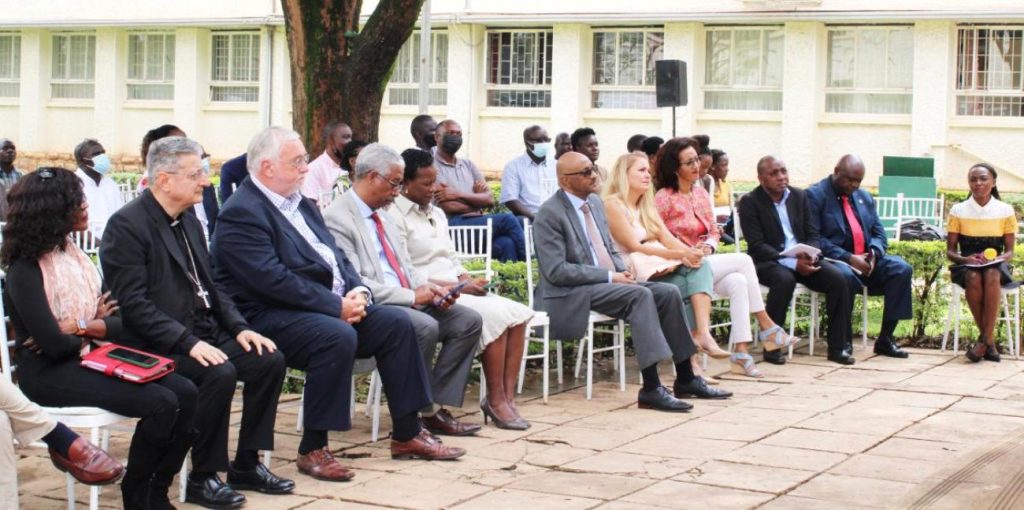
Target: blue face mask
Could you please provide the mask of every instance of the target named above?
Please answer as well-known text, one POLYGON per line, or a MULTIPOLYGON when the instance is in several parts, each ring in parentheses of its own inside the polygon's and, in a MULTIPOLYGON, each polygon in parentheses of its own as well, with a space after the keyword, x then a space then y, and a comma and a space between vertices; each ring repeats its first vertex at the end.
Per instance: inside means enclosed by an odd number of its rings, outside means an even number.
POLYGON ((538 158, 545 158, 550 152, 553 146, 552 142, 546 142, 542 143, 535 143, 531 153, 538 158))
POLYGON ((201 161, 201 166, 205 174, 208 175, 210 174, 210 159, 208 158, 203 158, 201 161))
POLYGON ((106 153, 96 155, 92 158, 93 166, 93 170, 102 175, 106 174, 110 170, 111 166, 111 162, 106 153))

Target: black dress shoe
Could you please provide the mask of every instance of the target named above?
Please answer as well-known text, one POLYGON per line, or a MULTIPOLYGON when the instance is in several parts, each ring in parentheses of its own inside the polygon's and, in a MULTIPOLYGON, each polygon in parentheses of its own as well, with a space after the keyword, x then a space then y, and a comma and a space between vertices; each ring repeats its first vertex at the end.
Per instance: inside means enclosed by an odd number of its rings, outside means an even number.
POLYGON ((837 353, 830 353, 827 357, 828 360, 838 363, 842 365, 853 365, 856 361, 849 351, 844 350, 837 353))
POLYGON ((244 471, 235 469, 233 462, 228 467, 227 483, 236 490, 253 490, 268 494, 288 494, 294 490, 295 486, 293 480, 282 479, 274 475, 263 463, 257 463, 253 469, 244 471))
POLYGON ((1001 362, 1001 357, 997 347, 992 345, 989 345, 986 350, 985 354, 983 356, 985 360, 996 362, 1001 362))
POLYGON ((687 412, 694 407, 688 403, 678 399, 671 395, 665 386, 659 386, 657 389, 648 391, 640 390, 638 394, 638 407, 641 409, 651 409, 670 412, 687 412))
POLYGON ((245 496, 237 492, 215 475, 201 480, 195 480, 190 476, 187 483, 186 494, 186 502, 196 504, 207 508, 220 509, 240 508, 246 501, 245 496))
POLYGON ((905 351, 891 339, 885 338, 879 338, 874 345, 874 353, 885 356, 896 358, 908 358, 910 354, 905 351))
MULTIPOLYGON (((969 347, 965 353, 967 358, 972 362, 978 362, 982 359, 982 355, 978 355, 975 351, 980 344, 980 342, 969 347)), ((984 354, 987 355, 987 348, 984 354)))
POLYGON ((787 356, 783 349, 780 348, 773 351, 764 350, 764 360, 769 363, 777 365, 782 365, 786 364, 787 360, 787 356))
POLYGON ((709 386, 701 377, 695 377, 686 383, 678 379, 674 382, 674 396, 677 398, 683 398, 689 396, 704 399, 725 399, 732 396, 732 392, 723 389, 713 388, 709 386))

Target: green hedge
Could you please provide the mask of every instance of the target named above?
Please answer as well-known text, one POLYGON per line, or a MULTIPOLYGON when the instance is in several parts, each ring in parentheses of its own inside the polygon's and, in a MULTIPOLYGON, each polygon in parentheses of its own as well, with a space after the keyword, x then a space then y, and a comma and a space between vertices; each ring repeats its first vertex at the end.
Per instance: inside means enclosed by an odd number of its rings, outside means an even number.
MULTIPOLYGON (((902 321, 897 331, 897 337, 919 341, 941 337, 944 327, 951 293, 945 241, 892 241, 888 252, 902 257, 914 268, 913 293, 913 320, 902 321)), ((525 262, 505 263, 494 261, 492 266, 495 272, 494 282, 500 295, 527 304, 525 269, 525 262)), ((883 304, 880 296, 869 299, 869 335, 878 334, 883 304)), ((973 339, 977 331, 965 302, 961 298, 961 337, 973 339)), ((1017 245, 1012 265, 1014 275, 1024 274, 1024 246, 1017 245)), ((861 301, 857 298, 857 308, 854 313, 854 329, 859 336, 861 301)), ((469 269, 482 268, 482 262, 466 264, 469 269)), ((1001 337, 1005 335, 1005 325, 996 334, 1001 337)), ((539 277, 535 265, 534 270, 535 283, 539 277)), ((723 249, 731 251, 731 246, 723 249)))

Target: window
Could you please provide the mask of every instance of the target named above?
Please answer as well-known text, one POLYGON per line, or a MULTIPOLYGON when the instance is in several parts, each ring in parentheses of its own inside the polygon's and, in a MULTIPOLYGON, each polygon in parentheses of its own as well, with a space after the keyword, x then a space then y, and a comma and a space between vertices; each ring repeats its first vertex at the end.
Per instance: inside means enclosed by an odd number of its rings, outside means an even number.
POLYGON ((14 34, 6 34, 0 33, 0 97, 18 97, 20 94, 20 46, 21 40, 20 35, 14 34))
POLYGON ((828 64, 825 108, 827 112, 910 114, 912 107, 913 66, 913 33, 911 27, 881 27, 877 28, 831 28, 828 33, 828 64))
MULTIPOLYGON (((386 97, 388 105, 418 105, 420 72, 421 72, 420 57, 420 32, 415 31, 402 47, 397 58, 389 84, 386 97)), ((431 73, 429 93, 429 105, 445 105, 447 98, 448 36, 446 32, 431 32, 431 73)))
POLYGON ((92 99, 94 95, 95 62, 96 42, 95 35, 87 34, 55 34, 52 39, 51 97, 59 99, 92 99))
POLYGON ((780 111, 782 106, 782 86, 784 35, 780 28, 708 28, 706 40, 706 58, 704 108, 712 110, 747 110, 780 111))
POLYGON ((655 61, 663 58, 664 33, 660 31, 602 31, 594 33, 594 63, 593 84, 591 92, 591 105, 595 108, 613 108, 656 109, 655 75, 655 61))
POLYGON ((550 107, 551 98, 552 42, 552 30, 518 30, 516 31, 490 31, 487 37, 487 105, 501 107, 522 107, 531 108, 550 107))
POLYGON ((211 100, 217 102, 257 102, 259 97, 260 36, 258 32, 236 32, 234 33, 215 33, 212 38, 211 100))
POLYGON ((1024 27, 963 27, 958 30, 956 109, 958 115, 975 116, 1016 117, 1024 115, 1024 80, 1022 80, 1024 27))
POLYGON ((128 34, 128 45, 127 100, 174 100, 175 35, 155 33, 153 34, 128 34))

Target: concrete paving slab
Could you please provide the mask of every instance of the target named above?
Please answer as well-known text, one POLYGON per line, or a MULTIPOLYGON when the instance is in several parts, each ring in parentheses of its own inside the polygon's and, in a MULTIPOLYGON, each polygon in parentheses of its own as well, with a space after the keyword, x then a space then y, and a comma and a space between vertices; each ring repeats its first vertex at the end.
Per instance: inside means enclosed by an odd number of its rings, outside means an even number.
POLYGON ((484 493, 490 492, 491 488, 487 486, 457 481, 404 475, 399 473, 389 473, 361 484, 356 484, 337 494, 339 498, 350 501, 406 508, 433 509, 452 506, 484 493))
POLYGON ((865 478, 828 474, 822 474, 797 488, 790 493, 794 496, 859 505, 863 505, 874 508, 891 508, 914 486, 909 483, 871 478, 865 478))
POLYGON ((771 501, 763 506, 757 508, 760 510, 859 510, 873 508, 846 502, 827 501, 789 495, 785 495, 771 501))
POLYGON ((834 474, 866 478, 873 478, 911 483, 920 483, 936 473, 944 464, 928 460, 910 459, 901 459, 897 461, 892 458, 878 455, 863 454, 854 456, 842 463, 832 468, 828 472, 834 474))
POLYGON ((699 484, 666 480, 623 498, 623 502, 629 502, 678 508, 682 505, 689 509, 698 510, 706 509, 713 510, 719 510, 723 508, 753 508, 773 498, 771 494, 717 487, 699 484))
POLYGON ((760 441, 761 444, 835 452, 850 454, 862 452, 885 440, 886 436, 856 434, 796 428, 788 428, 760 441))
POLYGON ((787 469, 783 468, 717 461, 709 461, 674 477, 675 480, 744 490, 780 494, 793 488, 816 475, 814 471, 787 469))
POLYGON ((525 490, 578 497, 587 497, 605 500, 614 500, 635 492, 656 483, 658 481, 645 478, 593 473, 551 471, 524 477, 510 484, 505 488, 525 490))
POLYGON ((797 448, 775 446, 758 443, 752 443, 715 458, 717 460, 801 470, 823 471, 830 468, 846 459, 848 455, 832 452, 826 452, 797 448))
POLYGON ((562 469, 573 471, 633 476, 660 479, 668 478, 687 471, 701 464, 703 460, 691 459, 684 459, 633 454, 613 451, 600 453, 571 462, 562 466, 562 469))
POLYGON ((526 508, 533 510, 580 510, 593 508, 603 502, 599 500, 529 491, 508 489, 501 489, 480 496, 452 507, 455 510, 518 510, 526 508))
POLYGON ((900 432, 897 436, 907 438, 965 443, 966 444, 979 444, 1002 439, 1009 433, 1017 430, 1024 429, 1024 418, 1008 416, 984 415, 950 411, 944 411, 928 418, 900 432))
POLYGON ((616 448, 615 451, 648 455, 690 459, 709 460, 723 454, 744 446, 745 442, 682 437, 678 434, 667 432, 651 435, 616 448))
POLYGON ((911 439, 898 437, 892 437, 869 450, 867 454, 904 459, 914 459, 932 462, 945 462, 955 457, 965 454, 970 450, 971 446, 959 443, 911 439))

